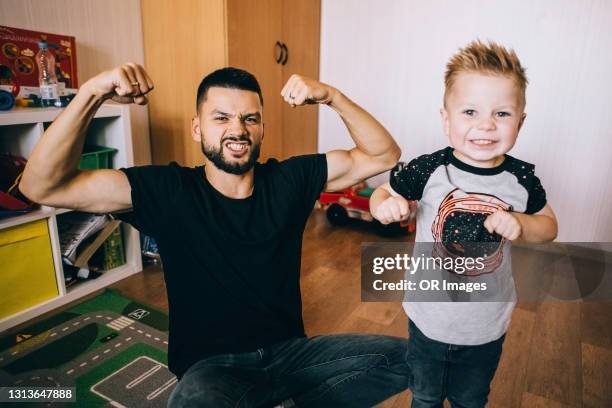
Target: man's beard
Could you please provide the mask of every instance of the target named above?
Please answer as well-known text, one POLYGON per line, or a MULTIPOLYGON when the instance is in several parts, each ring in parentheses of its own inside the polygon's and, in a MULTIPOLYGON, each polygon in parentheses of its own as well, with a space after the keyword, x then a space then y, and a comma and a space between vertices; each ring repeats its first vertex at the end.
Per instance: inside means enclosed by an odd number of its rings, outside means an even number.
POLYGON ((244 174, 253 168, 259 157, 261 144, 259 143, 253 145, 249 139, 245 137, 229 138, 229 140, 233 140, 241 142, 246 142, 252 147, 247 161, 243 163, 236 163, 228 161, 225 157, 223 150, 223 144, 227 139, 221 141, 218 148, 209 145, 204 142, 204 136, 202 135, 201 149, 203 153, 218 169, 231 174, 240 175, 244 174))

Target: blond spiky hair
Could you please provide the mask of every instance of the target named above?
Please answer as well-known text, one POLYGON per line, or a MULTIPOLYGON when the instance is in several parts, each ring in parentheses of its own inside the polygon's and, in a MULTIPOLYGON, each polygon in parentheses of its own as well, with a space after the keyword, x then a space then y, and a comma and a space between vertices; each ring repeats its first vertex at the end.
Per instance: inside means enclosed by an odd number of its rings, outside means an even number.
POLYGON ((444 102, 452 87, 457 76, 460 72, 479 73, 490 75, 500 75, 509 77, 514 80, 520 92, 521 104, 524 108, 525 102, 525 92, 528 81, 525 72, 525 68, 522 67, 519 59, 513 49, 509 50, 502 46, 492 41, 484 43, 479 40, 475 40, 459 50, 459 52, 452 56, 446 67, 445 78, 445 87, 444 102))

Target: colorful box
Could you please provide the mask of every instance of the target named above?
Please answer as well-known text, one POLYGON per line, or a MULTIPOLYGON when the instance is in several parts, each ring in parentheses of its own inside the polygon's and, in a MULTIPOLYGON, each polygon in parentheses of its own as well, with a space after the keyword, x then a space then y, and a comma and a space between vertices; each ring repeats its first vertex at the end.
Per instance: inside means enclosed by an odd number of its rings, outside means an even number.
POLYGON ((78 88, 76 49, 75 37, 21 29, 4 26, 0 26, 0 85, 4 84, 8 85, 13 82, 20 86, 38 87, 38 69, 34 57, 39 50, 38 42, 45 39, 55 55, 56 61, 56 72, 58 79, 66 84, 66 88, 78 88))
POLYGON ((48 228, 47 219, 40 220, 5 229, 0 231, 0 275, 2 280, 0 286, 0 319, 5 318, 50 299, 59 296, 48 228))

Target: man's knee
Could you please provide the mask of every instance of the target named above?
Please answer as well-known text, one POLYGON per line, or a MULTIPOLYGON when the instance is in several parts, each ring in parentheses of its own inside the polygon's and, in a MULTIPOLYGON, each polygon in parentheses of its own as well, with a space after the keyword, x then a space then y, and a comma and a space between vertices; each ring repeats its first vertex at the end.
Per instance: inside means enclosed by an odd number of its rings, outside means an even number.
POLYGON ((410 376, 412 372, 411 368, 408 362, 408 340, 404 338, 391 337, 383 336, 378 344, 378 350, 377 352, 384 356, 384 363, 387 368, 399 374, 402 374, 410 376))
POLYGON ((399 364, 404 364, 407 362, 408 346, 409 346, 408 339, 402 338, 390 338, 389 341, 388 354, 392 363, 399 364))
POLYGON ((177 387, 170 397, 168 404, 169 408, 203 407, 235 407, 236 403, 233 399, 219 390, 208 387, 201 387, 197 389, 191 388, 181 388, 177 387))
POLYGON ((168 404, 169 407, 236 407, 241 399, 252 386, 246 379, 241 378, 240 373, 234 373, 231 369, 224 367, 203 367, 186 374, 178 383, 171 395, 168 404))
MULTIPOLYGON (((168 401, 168 407, 174 408, 191 407, 203 407, 226 406, 223 401, 227 399, 223 393, 206 384, 206 380, 204 376, 200 375, 191 374, 183 377, 178 383, 172 392, 168 401)), ((231 400, 227 402, 231 403, 231 400)))
POLYGON ((356 338, 361 345, 359 347, 364 354, 380 355, 379 363, 384 364, 390 367, 405 364, 406 362, 409 341, 405 338, 388 336, 370 335, 357 335, 356 338))

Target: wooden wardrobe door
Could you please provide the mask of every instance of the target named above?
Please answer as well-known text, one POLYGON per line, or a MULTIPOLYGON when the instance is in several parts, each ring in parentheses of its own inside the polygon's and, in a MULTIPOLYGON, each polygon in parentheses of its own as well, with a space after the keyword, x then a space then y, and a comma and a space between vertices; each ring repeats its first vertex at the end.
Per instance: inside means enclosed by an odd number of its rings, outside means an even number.
MULTIPOLYGON (((293 73, 318 79, 319 73, 320 23, 320 0, 292 0, 283 2, 283 41, 289 50, 287 62, 283 69, 283 85, 293 73)), ((283 140, 283 158, 317 152, 318 116, 318 105, 306 106, 293 108, 283 103, 282 108, 283 124, 282 128, 283 140)))
POLYGON ((141 2, 142 11, 145 66, 155 85, 155 89, 150 95, 149 110, 152 158, 153 164, 167 164, 172 161, 187 166, 195 166, 202 163, 203 157, 200 144, 193 141, 191 134, 191 120, 196 114, 196 92, 199 84, 205 75, 225 65, 225 39, 224 4, 222 0, 211 0, 207 1, 193 0, 174 1, 170 0, 146 0, 141 2))
POLYGON ((282 0, 227 0, 226 7, 227 25, 228 65, 247 70, 256 76, 261 86, 264 99, 263 119, 264 123, 264 140, 262 146, 261 162, 271 157, 281 158, 283 150, 282 135, 282 116, 280 92, 282 88, 282 66, 276 62, 275 57, 277 53, 276 41, 281 41, 282 0))

